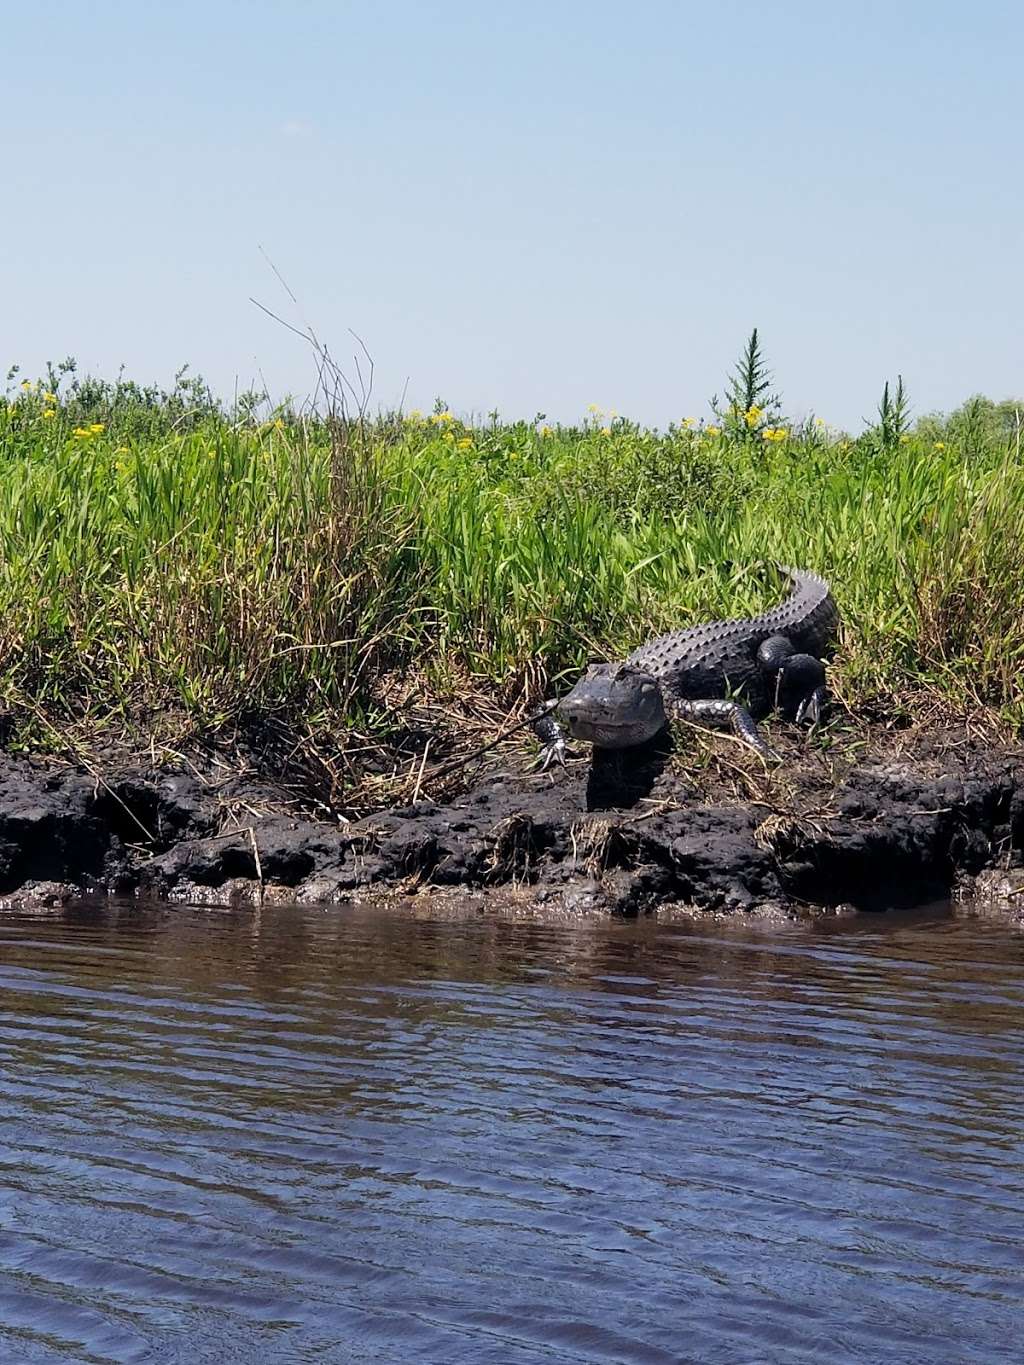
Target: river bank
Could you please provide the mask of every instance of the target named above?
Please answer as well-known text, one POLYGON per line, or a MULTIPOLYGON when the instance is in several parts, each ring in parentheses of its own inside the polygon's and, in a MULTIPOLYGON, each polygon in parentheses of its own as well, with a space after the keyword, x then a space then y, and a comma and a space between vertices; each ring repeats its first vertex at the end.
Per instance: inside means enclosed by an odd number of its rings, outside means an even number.
POLYGON ((440 402, 434 413, 340 413, 330 392, 321 413, 268 405, 254 394, 226 409, 199 383, 179 379, 171 392, 79 378, 69 361, 37 381, 9 379, 0 419, 0 896, 54 898, 96 892, 203 902, 342 899, 369 892, 514 894, 540 904, 634 915, 668 904, 712 911, 852 905, 874 908, 942 897, 979 872, 1015 873, 1021 842, 1024 615, 1024 465, 1018 407, 975 398, 955 413, 911 423, 884 398, 877 420, 856 437, 813 417, 794 425, 750 402, 711 422, 686 417, 658 431, 596 408, 575 424, 465 419, 440 402), (565 694, 589 659, 623 659, 641 642, 684 625, 762 613, 785 593, 779 562, 809 567, 829 580, 842 622, 828 672, 830 720, 813 740, 779 722, 767 727, 785 762, 771 771, 728 739, 681 733, 672 747, 598 761, 580 753, 563 773, 530 773, 534 748, 512 731, 540 700, 565 694))
POLYGON ((257 769, 201 754, 156 760, 121 756, 85 767, 0 755, 0 894, 7 903, 57 903, 86 894, 137 896, 200 904, 340 902, 371 893, 512 895, 537 908, 636 915, 671 906, 711 912, 800 911, 848 906, 877 910, 923 903, 980 885, 1013 904, 1024 839, 1024 751, 966 731, 865 732, 857 742, 822 747, 780 724, 771 734, 785 762, 773 770, 723 737, 700 738, 694 752, 675 753, 669 739, 628 757, 579 755, 555 775, 530 772, 527 748, 503 749, 446 799, 432 800, 428 780, 415 802, 348 821, 260 774, 257 769))

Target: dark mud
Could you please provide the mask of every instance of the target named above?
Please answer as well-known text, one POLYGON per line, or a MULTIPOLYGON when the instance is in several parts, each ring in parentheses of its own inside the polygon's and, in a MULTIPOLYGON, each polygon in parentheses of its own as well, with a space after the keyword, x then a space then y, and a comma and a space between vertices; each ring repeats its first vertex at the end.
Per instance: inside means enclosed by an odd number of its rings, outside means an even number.
POLYGON ((1007 904, 1024 903, 1024 753, 965 735, 916 735, 878 736, 848 748, 846 754, 792 740, 782 767, 771 772, 724 740, 711 741, 697 770, 666 749, 593 761, 582 757, 554 776, 528 773, 528 754, 516 751, 479 773, 467 791, 442 805, 427 799, 352 822, 311 813, 273 784, 200 759, 156 766, 143 761, 113 762, 88 772, 0 754, 0 896, 9 901, 55 902, 85 893, 132 895, 214 904, 256 900, 333 902, 385 892, 508 891, 532 905, 641 915, 667 905, 719 912, 849 906, 871 910, 910 905, 981 887, 1007 904))

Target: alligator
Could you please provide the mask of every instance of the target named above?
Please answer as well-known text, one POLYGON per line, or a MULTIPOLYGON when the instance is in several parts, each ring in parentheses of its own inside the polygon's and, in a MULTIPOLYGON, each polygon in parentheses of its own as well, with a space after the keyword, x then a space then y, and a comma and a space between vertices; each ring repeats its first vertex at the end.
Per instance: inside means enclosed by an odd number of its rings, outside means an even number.
POLYGON ((730 725, 738 738, 767 758, 778 758, 760 735, 754 718, 775 709, 797 721, 819 722, 826 695, 823 661, 835 639, 839 616, 826 581, 813 572, 779 566, 792 583, 790 594, 776 607, 754 618, 714 621, 662 635, 637 648, 621 663, 593 663, 564 699, 547 703, 533 718, 530 725, 543 745, 538 763, 543 771, 553 762, 565 765, 566 734, 602 749, 620 749, 642 744, 658 733, 673 717, 708 725, 730 725))

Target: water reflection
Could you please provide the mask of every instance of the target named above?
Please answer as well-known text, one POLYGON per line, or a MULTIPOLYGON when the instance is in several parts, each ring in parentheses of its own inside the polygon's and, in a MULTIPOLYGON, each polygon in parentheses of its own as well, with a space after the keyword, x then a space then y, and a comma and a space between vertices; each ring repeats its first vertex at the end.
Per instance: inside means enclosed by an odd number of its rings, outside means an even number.
POLYGON ((774 928, 597 922, 557 925, 491 916, 445 919, 371 908, 220 912, 79 906, 58 917, 0 919, 0 1121, 0 1360, 730 1361, 1017 1359, 1017 1323, 1024 1299, 1024 1144, 1021 1033, 1024 1022, 1024 936, 996 922, 962 922, 937 914, 774 928))

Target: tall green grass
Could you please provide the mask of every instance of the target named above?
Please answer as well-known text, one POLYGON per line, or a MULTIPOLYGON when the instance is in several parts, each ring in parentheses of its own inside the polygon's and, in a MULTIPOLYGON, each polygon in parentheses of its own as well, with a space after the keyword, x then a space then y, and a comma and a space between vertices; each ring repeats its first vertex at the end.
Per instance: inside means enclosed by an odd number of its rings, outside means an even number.
POLYGON ((458 684, 514 694, 570 674, 589 654, 619 655, 651 633, 712 616, 759 611, 780 593, 771 562, 806 564, 831 578, 845 626, 834 682, 851 700, 906 707, 937 689, 952 703, 1021 709, 1024 702, 1024 468, 1015 441, 974 423, 925 424, 916 434, 877 428, 855 440, 815 424, 754 441, 747 432, 681 425, 661 434, 617 418, 552 429, 521 423, 468 426, 447 415, 331 423, 281 414, 268 421, 175 403, 47 398, 45 385, 13 389, 0 412, 0 689, 14 714, 120 716, 147 727, 169 712, 206 727, 269 711, 367 723, 391 679, 414 670, 439 692, 458 684))

